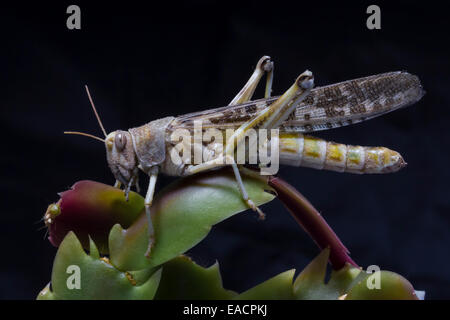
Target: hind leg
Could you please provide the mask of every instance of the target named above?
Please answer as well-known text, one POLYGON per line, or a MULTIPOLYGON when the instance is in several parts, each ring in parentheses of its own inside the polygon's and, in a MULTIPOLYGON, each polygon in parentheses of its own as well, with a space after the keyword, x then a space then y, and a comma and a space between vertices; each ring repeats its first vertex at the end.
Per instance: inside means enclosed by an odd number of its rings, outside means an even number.
POLYGON ((264 74, 267 73, 267 77, 265 93, 265 98, 269 98, 271 95, 273 78, 273 74, 274 64, 271 60, 269 56, 263 56, 258 62, 256 68, 247 82, 237 95, 232 100, 229 105, 232 106, 244 103, 252 99, 254 93, 256 88, 264 74))

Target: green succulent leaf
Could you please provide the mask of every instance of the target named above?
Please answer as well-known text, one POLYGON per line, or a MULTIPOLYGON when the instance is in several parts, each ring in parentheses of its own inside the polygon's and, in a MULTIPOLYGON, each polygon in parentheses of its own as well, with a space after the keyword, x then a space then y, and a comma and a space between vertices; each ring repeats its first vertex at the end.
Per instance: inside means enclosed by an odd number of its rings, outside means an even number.
MULTIPOLYGON (((351 260, 342 244, 337 247, 344 248, 343 255, 334 260, 345 266, 331 272, 330 279, 326 284, 327 266, 330 256, 330 249, 324 249, 293 281, 295 270, 288 270, 240 294, 223 288, 218 263, 206 268, 196 265, 190 258, 180 255, 201 241, 210 231, 212 226, 248 208, 242 199, 231 170, 223 169, 178 180, 157 194, 152 206, 152 219, 155 229, 156 242, 149 259, 144 256, 148 244, 147 223, 143 208, 143 197, 132 193, 129 202, 125 201, 122 191, 113 187, 90 181, 79 182, 70 190, 62 194, 59 203, 50 205, 44 218, 50 230, 50 241, 59 248, 54 262, 51 283, 40 292, 37 298, 41 300, 70 299, 241 299, 249 300, 304 299, 417 299, 414 289, 406 279, 392 272, 380 271, 371 274, 362 270, 351 260), (101 257, 108 252, 110 257, 101 257)), ((274 190, 262 179, 243 175, 244 184, 251 199, 259 206, 274 199, 274 190)), ((334 234, 336 243, 341 243, 334 234)), ((307 203, 300 198, 299 203, 307 203)))
POLYGON ((413 287, 409 281, 400 275, 390 271, 380 270, 382 271, 377 271, 371 274, 365 273, 363 277, 350 289, 345 299, 348 300, 418 300, 418 298, 413 287), (376 283, 376 277, 379 277, 379 287, 376 283), (368 283, 372 284, 370 289, 368 283))
POLYGON ((171 260, 163 265, 161 278, 158 290, 154 299, 167 300, 182 300, 186 299, 199 300, 219 300, 230 299, 237 294, 232 291, 224 289, 222 285, 222 281, 219 269, 218 262, 207 268, 202 267, 193 262, 188 256, 180 256, 171 260))
POLYGON ((360 269, 347 264, 339 270, 333 270, 327 283, 325 283, 326 272, 329 253, 329 249, 324 249, 299 275, 294 283, 294 294, 297 299, 313 300, 333 300, 337 299, 356 300, 371 300, 375 299, 396 300, 401 299, 406 300, 417 299, 413 286, 403 277, 393 272, 387 271, 379 271, 372 273, 368 273, 360 269))
POLYGON ((294 283, 294 293, 297 299, 304 300, 334 300, 346 293, 348 289, 359 275, 361 270, 346 264, 344 267, 337 271, 332 272, 329 282, 325 285, 325 279, 327 271, 327 267, 330 251, 327 247, 312 261, 307 265, 303 271, 299 274, 294 283))
MULTIPOLYGON (((116 224, 110 232, 109 243, 112 264, 120 270, 136 270, 158 266, 180 255, 201 241, 209 232, 214 225, 230 217, 235 214, 248 209, 240 194, 232 170, 220 170, 213 172, 208 172, 181 179, 159 192, 152 205, 152 218, 155 229, 156 240, 150 258, 144 258, 148 243, 146 215, 143 215, 132 225, 127 230, 116 224)), ((272 189, 261 179, 243 176, 244 184, 251 198, 257 206, 273 200, 274 196, 272 189)))
POLYGON ((109 262, 107 258, 100 258, 98 250, 93 241, 90 241, 90 254, 85 253, 79 240, 73 232, 69 232, 60 245, 54 263, 53 268, 51 285, 47 285, 39 294, 37 299, 41 300, 80 299, 86 300, 105 299, 153 299, 159 284, 161 273, 160 269, 153 272, 148 272, 146 278, 135 279, 131 273, 119 271, 109 262))
POLYGON ((290 300, 294 299, 293 288, 292 284, 293 282, 293 278, 295 273, 295 269, 291 269, 280 274, 238 295, 233 299, 240 300, 290 300))

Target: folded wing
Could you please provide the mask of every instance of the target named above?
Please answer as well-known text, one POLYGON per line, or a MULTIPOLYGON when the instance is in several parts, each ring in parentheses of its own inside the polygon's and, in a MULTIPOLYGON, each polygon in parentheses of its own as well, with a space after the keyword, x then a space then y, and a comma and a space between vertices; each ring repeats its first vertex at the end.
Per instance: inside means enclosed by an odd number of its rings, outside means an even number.
MULTIPOLYGON (((281 132, 311 132, 335 128, 367 120, 415 103, 420 100, 425 93, 417 76, 401 71, 397 71, 351 80, 313 89, 307 98, 297 106, 295 110, 280 127, 281 132)), ((223 129, 232 128, 236 129, 245 122, 254 117, 258 112, 274 102, 278 97, 267 99, 262 99, 235 106, 229 106, 191 113, 177 117, 171 124, 171 129, 183 128, 193 129, 195 121, 200 121, 203 129, 212 128, 223 129)))

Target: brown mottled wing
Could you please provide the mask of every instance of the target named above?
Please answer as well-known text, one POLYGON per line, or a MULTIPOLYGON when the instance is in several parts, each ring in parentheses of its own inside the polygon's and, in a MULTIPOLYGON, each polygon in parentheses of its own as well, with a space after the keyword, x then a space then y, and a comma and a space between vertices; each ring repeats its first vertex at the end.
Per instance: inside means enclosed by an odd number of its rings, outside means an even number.
POLYGON ((234 106, 228 106, 200 111, 179 116, 171 123, 171 127, 173 130, 179 128, 193 129, 195 121, 201 120, 203 128, 215 128, 219 129, 236 128, 243 124, 245 122, 253 117, 261 110, 265 107, 276 101, 276 97, 269 99, 263 99, 251 101, 246 103, 234 106))
MULTIPOLYGON (((420 100, 424 92, 417 76, 401 71, 386 73, 342 82, 322 87, 315 88, 280 127, 282 131, 309 132, 330 129, 364 121, 412 104, 420 100)), ((267 99, 256 100, 236 106, 229 106, 192 113, 177 117, 171 124, 171 129, 181 128, 192 129, 195 120, 201 120, 203 128, 215 128, 219 129, 236 128, 256 115, 260 111, 275 101, 278 97, 267 99)))
POLYGON ((315 89, 296 109, 294 113, 281 126, 287 131, 306 132, 324 130, 343 126, 367 120, 415 103, 421 99, 424 93, 418 77, 405 72, 391 72, 343 82, 315 89))

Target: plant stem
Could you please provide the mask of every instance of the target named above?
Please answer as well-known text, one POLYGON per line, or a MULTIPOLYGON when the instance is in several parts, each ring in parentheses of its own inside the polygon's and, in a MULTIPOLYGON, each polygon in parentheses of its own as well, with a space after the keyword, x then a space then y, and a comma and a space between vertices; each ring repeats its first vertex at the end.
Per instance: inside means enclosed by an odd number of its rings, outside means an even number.
POLYGON ((311 237, 320 249, 330 247, 330 255, 329 259, 333 269, 338 270, 342 268, 347 263, 356 267, 359 266, 350 258, 348 249, 343 244, 331 228, 320 214, 304 196, 292 186, 282 179, 278 177, 270 177, 268 183, 278 193, 278 197, 299 224, 311 237))

